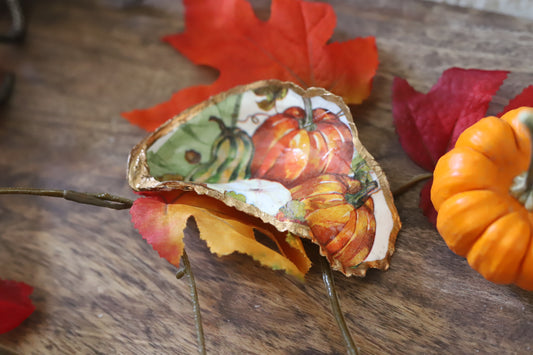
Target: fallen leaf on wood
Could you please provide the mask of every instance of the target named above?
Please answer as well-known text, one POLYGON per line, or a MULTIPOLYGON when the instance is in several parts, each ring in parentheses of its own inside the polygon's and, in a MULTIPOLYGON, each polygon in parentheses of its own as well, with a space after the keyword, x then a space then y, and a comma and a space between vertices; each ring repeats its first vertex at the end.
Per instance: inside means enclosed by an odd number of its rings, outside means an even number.
POLYGON ((24 283, 11 280, 4 280, 0 279, 0 334, 5 333, 17 327, 32 314, 35 308, 30 299, 29 296, 33 291, 34 288, 24 283))
POLYGON ((524 106, 529 107, 533 107, 533 85, 529 85, 531 86, 526 87, 523 91, 510 101, 508 105, 504 109, 498 116, 500 117, 507 112, 517 108, 523 107, 524 106))
MULTIPOLYGON (((426 95, 413 89, 405 79, 395 78, 393 84, 393 118, 402 147, 413 161, 426 170, 432 172, 438 159, 445 153, 454 147, 456 140, 462 131, 485 116, 493 96, 498 90, 507 76, 508 71, 492 71, 473 69, 452 68, 443 72, 442 76, 426 95)), ((431 180, 422 189, 420 206, 425 214, 434 225, 436 214, 429 198, 431 180)))
POLYGON ((167 36, 163 39, 196 64, 216 68, 221 74, 214 83, 186 88, 174 94, 170 99, 151 108, 135 110, 121 114, 129 121, 151 132, 163 123, 183 110, 201 102, 213 95, 239 85, 265 79, 276 79, 293 82, 305 88, 314 86, 324 88, 342 97, 347 104, 359 104, 370 94, 372 80, 378 67, 378 55, 374 37, 357 38, 342 42, 329 42, 336 23, 336 17, 331 5, 318 2, 307 2, 300 0, 272 0, 271 15, 267 22, 257 19, 250 4, 244 0, 184 0, 186 29, 183 33, 167 36))
POLYGON ((273 227, 264 223, 258 219, 236 210, 213 198, 203 195, 198 195, 193 192, 171 191, 154 193, 136 200, 131 209, 132 221, 143 237, 161 256, 175 266, 179 265, 184 246, 183 240, 185 227, 189 218, 194 218, 198 228, 200 238, 206 242, 211 251, 219 256, 229 255, 235 252, 239 252, 250 256, 262 265, 277 270, 283 270, 289 274, 302 279, 312 264, 305 253, 301 240, 297 237, 289 233, 279 232, 273 227), (255 236, 256 230, 272 240, 277 250, 272 249, 260 243, 255 236))

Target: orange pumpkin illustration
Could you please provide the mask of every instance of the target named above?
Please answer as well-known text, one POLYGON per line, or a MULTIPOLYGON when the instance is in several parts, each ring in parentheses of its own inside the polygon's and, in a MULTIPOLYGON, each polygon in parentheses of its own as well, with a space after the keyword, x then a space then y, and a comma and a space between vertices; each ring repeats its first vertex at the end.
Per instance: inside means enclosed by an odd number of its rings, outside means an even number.
POLYGON ((255 148, 255 152, 251 167, 252 177, 276 181, 281 183, 288 187, 294 186, 308 179, 325 173, 348 174, 354 150, 351 131, 348 126, 341 121, 338 116, 331 112, 322 108, 311 110, 309 101, 305 110, 300 107, 290 107, 283 112, 270 117, 257 129, 252 138, 255 148))
POLYGON ((376 231, 376 222, 374 214, 374 202, 370 195, 376 186, 372 184, 363 187, 360 182, 345 175, 325 174, 308 180, 290 190, 293 199, 301 201, 305 206, 307 212, 305 219, 312 232, 313 237, 327 255, 340 263, 344 269, 356 266, 365 259, 373 245, 376 231))

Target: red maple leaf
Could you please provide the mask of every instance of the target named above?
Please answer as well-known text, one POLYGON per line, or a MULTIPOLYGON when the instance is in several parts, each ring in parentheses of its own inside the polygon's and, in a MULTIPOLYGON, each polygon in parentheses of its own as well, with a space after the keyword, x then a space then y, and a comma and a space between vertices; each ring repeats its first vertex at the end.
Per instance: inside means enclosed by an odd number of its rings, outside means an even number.
POLYGON ((508 105, 504 109, 498 116, 500 117, 507 112, 511 110, 525 106, 529 107, 533 107, 533 85, 529 85, 531 86, 526 87, 523 91, 510 101, 508 105))
MULTIPOLYGON (((451 68, 443 72, 442 76, 426 95, 414 90, 405 79, 395 78, 393 84, 393 118, 402 147, 413 161, 426 170, 433 172, 436 163, 441 156, 454 147, 456 140, 462 131, 485 116, 493 96, 497 91, 507 76, 508 71, 491 71, 472 69, 451 68)), ((436 213, 430 201, 431 180, 422 188, 420 206, 433 224, 436 219, 436 213)))
POLYGON ((31 315, 35 308, 28 296, 33 292, 33 287, 21 282, 0 279, 0 334, 5 333, 15 328, 31 315))
POLYGON ((147 109, 136 110, 122 114, 128 121, 152 132, 165 121, 187 108, 235 86, 265 79, 276 79, 294 82, 303 87, 322 87, 342 97, 349 104, 358 104, 369 95, 373 78, 377 69, 378 57, 374 37, 358 38, 341 43, 337 42, 328 43, 336 23, 335 13, 329 4, 296 0, 273 0, 269 21, 261 21, 256 17, 250 4, 245 0, 184 0, 186 32, 164 37, 166 41, 196 64, 209 66, 219 70, 220 75, 214 83, 186 88, 174 94, 170 100, 147 109))

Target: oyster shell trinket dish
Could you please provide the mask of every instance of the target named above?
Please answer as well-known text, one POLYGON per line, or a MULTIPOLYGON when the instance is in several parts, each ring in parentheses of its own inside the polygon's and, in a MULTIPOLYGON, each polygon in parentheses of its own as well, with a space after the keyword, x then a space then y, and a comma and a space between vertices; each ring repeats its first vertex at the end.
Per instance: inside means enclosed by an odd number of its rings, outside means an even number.
POLYGON ((319 88, 303 89, 293 83, 268 80, 241 86, 220 94, 172 118, 143 140, 132 150, 128 164, 128 179, 131 187, 139 192, 153 191, 184 190, 211 197, 274 226, 280 231, 285 231, 310 239, 319 245, 321 254, 327 257, 333 268, 349 276, 353 275, 364 276, 368 268, 388 269, 400 223, 387 179, 379 166, 361 143, 349 109, 339 97, 319 88))

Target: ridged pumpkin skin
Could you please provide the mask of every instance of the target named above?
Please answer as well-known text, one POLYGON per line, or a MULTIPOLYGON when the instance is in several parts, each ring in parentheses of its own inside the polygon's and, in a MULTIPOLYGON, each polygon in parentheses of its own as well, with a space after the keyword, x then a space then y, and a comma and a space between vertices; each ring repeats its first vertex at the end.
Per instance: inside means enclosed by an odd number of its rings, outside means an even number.
POLYGON ((318 108, 312 110, 312 118, 309 127, 305 127, 306 111, 299 107, 290 107, 283 112, 272 116, 266 120, 258 128, 252 137, 255 149, 255 153, 251 165, 251 170, 253 178, 260 178, 279 182, 288 187, 296 186, 304 181, 322 174, 330 173, 339 174, 350 174, 354 148, 351 131, 334 113, 318 108))
POLYGON ((357 208, 348 201, 350 195, 361 191, 361 182, 347 176, 335 174, 325 174, 308 180, 301 184, 291 189, 292 199, 303 202, 307 211, 305 219, 312 232, 313 237, 327 255, 338 262, 344 270, 355 267, 362 262, 369 254, 375 239, 376 229, 376 222, 374 214, 374 202, 371 196, 364 198, 364 203, 357 208))
POLYGON ((533 108, 522 108, 510 111, 500 118, 487 116, 467 129, 460 135, 454 148, 439 159, 434 172, 434 178, 431 194, 433 204, 438 213, 437 222, 437 229, 451 250, 460 255, 466 257, 470 265, 488 280, 500 284, 515 284, 527 290, 533 290, 533 215, 509 191, 515 177, 528 170, 530 164, 531 148, 530 130, 518 120, 521 115, 533 114, 533 108))
POLYGON ((321 208, 330 207, 337 205, 346 203, 345 195, 356 193, 361 190, 361 182, 346 175, 330 174, 324 174, 308 180, 290 189, 293 200, 298 200, 304 203, 306 211, 313 211, 321 208))

